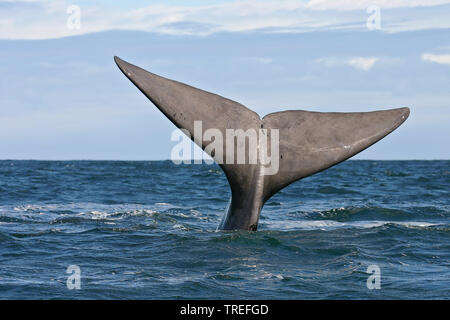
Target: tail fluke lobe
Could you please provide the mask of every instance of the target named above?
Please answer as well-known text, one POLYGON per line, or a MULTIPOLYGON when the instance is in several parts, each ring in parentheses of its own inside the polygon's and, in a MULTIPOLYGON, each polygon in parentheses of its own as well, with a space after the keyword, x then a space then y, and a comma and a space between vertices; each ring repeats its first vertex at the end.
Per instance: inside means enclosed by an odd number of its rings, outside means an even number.
POLYGON ((405 121, 409 115, 409 108, 394 109, 370 112, 344 113, 329 113, 300 111, 287 111, 270 114, 263 118, 264 126, 270 128, 279 128, 279 147, 280 161, 278 174, 266 177, 264 198, 267 199, 281 189, 293 182, 328 168, 349 158, 369 147, 393 131, 405 121))
POLYGON ((257 128, 261 120, 257 113, 234 101, 206 91, 187 85, 183 83, 165 78, 149 72, 125 61, 115 56, 115 61, 119 68, 130 81, 137 86, 140 91, 157 106, 160 111, 164 114, 178 127, 188 130, 193 137, 194 131, 194 121, 202 120, 203 131, 211 128, 215 128, 220 130, 231 129, 257 128))
MULTIPOLYGON (((258 114, 239 103, 215 94, 172 80, 156 75, 114 56, 116 64, 126 77, 173 123, 179 128, 188 130, 192 139, 203 149, 208 145, 209 141, 203 140, 199 143, 195 140, 194 121, 202 121, 202 134, 209 129, 218 129, 225 138, 227 129, 240 129, 247 130, 260 128, 261 120, 258 114)), ((235 165, 222 163, 220 164, 228 179, 235 197, 239 197, 249 189, 252 178, 255 165, 245 164, 235 165)), ((222 154, 225 155, 225 144, 222 154)), ((214 154, 208 153, 214 158, 214 154)))

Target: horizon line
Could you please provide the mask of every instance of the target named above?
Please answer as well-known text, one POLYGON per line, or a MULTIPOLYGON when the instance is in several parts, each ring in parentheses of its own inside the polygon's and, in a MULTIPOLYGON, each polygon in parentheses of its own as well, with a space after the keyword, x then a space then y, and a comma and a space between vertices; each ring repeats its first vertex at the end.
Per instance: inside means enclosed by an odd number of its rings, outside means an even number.
MULTIPOLYGON (((159 161, 163 162, 164 161, 174 161, 170 159, 43 159, 23 158, 19 159, 5 158, 0 158, 0 161, 49 161, 47 162, 54 161, 109 161, 138 162, 153 161, 151 162, 159 161)), ((350 158, 345 161, 450 161, 450 159, 443 158, 425 159, 416 158, 406 159, 354 159, 350 158)), ((185 160, 181 159, 180 161, 188 161, 186 160, 194 161, 202 161, 202 164, 208 164, 202 159, 185 159, 185 160)), ((213 164, 217 164, 215 161, 213 164)))

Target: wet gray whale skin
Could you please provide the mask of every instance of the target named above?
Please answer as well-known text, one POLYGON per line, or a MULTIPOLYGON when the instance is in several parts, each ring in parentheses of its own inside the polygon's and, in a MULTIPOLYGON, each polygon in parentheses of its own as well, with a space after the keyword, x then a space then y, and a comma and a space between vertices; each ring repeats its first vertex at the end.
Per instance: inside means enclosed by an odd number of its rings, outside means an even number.
MULTIPOLYGON (((202 121, 202 131, 212 128, 220 130, 224 138, 226 129, 241 129, 245 131, 252 128, 258 131, 261 128, 279 130, 279 170, 277 174, 271 175, 260 174, 265 168, 260 164, 220 164, 229 182, 231 189, 231 199, 226 213, 218 228, 226 230, 234 230, 239 229, 256 231, 261 210, 265 202, 277 192, 295 181, 326 169, 347 159, 367 148, 393 131, 403 123, 409 115, 409 108, 401 108, 369 112, 341 113, 331 112, 327 113, 293 110, 271 113, 261 119, 257 113, 234 101, 149 72, 114 56, 115 62, 124 74, 168 119, 178 127, 189 131, 194 142, 194 121, 202 121)), ((209 143, 203 141, 200 145, 203 150, 209 143)))

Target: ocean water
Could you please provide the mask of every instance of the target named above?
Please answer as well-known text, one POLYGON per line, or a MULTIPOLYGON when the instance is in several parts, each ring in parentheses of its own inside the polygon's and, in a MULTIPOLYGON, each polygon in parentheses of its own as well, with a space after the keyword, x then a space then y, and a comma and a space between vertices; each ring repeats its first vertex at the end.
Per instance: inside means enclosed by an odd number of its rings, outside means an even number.
POLYGON ((437 299, 450 299, 450 161, 347 161, 323 172, 292 184, 267 202, 262 212, 258 232, 216 231, 229 199, 230 191, 225 176, 217 165, 176 165, 168 161, 0 161, 0 299, 437 299), (380 289, 369 289, 367 268, 373 264, 379 268, 380 289), (73 264, 80 269, 80 289, 68 289, 67 280, 74 275, 66 271, 73 264))

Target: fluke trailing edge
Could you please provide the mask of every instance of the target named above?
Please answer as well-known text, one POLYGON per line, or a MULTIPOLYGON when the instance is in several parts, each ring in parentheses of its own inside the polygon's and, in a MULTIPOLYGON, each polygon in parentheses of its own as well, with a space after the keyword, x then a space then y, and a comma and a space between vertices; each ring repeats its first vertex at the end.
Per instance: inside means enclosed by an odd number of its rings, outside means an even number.
MULTIPOLYGON (((256 230, 261 210, 264 204, 272 195, 293 182, 328 168, 347 159, 360 152, 389 134, 403 123, 409 115, 409 108, 402 108, 370 112, 344 113, 327 113, 296 110, 271 113, 261 119, 257 113, 234 101, 151 73, 115 57, 115 61, 120 69, 158 109, 178 127, 187 130, 194 141, 217 161, 225 173, 231 188, 231 200, 227 211, 220 225, 221 229, 231 230, 235 229, 256 230), (230 129, 243 132, 263 132, 270 137, 272 130, 276 130, 278 140, 277 149, 277 162, 276 173, 268 173, 269 164, 262 161, 256 162, 248 161, 243 163, 237 162, 239 143, 230 150, 223 145, 221 152, 212 151, 207 141, 194 136, 195 123, 201 121, 202 134, 211 129, 225 137, 230 129), (225 157, 231 153, 232 162, 220 161, 219 155, 225 157)), ((273 145, 269 144, 267 154, 276 154, 273 145)), ((251 150, 247 150, 246 158, 251 159, 251 150)), ((261 151, 260 144, 256 148, 261 151)))

